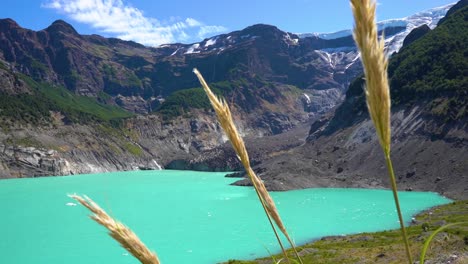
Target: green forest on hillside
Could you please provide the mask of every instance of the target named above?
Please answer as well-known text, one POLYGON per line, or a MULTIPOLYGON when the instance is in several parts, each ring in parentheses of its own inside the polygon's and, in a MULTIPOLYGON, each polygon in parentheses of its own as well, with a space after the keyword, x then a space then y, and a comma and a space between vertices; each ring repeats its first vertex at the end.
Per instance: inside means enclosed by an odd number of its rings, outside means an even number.
POLYGON ((17 77, 29 85, 32 89, 31 93, 17 94, 0 93, 0 116, 6 118, 10 118, 16 122, 23 122, 37 125, 43 122, 51 122, 50 110, 60 112, 66 117, 66 121, 72 123, 101 122, 108 122, 132 116, 132 114, 119 107, 100 103, 94 98, 77 95, 62 87, 54 87, 45 83, 39 83, 24 75, 17 77))
MULTIPOLYGON (((402 49, 390 58, 388 70, 392 102, 392 106, 401 106, 408 107, 414 105, 424 105, 424 112, 428 115, 434 117, 441 122, 457 121, 467 117, 468 79, 468 44, 468 7, 465 6, 456 11, 445 19, 436 28, 402 49)), ((361 114, 367 114, 364 92, 363 87, 365 82, 362 75, 352 81, 346 94, 346 100, 338 107, 334 118, 331 122, 331 128, 345 124, 349 125, 361 114)))

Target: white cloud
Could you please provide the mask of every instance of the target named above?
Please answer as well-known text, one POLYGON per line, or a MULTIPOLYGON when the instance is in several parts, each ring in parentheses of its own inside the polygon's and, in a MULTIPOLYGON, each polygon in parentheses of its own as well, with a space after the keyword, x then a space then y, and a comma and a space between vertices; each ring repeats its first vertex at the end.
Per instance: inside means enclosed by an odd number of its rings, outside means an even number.
POLYGON ((223 32, 227 30, 224 26, 207 25, 193 18, 179 19, 181 18, 171 18, 170 23, 162 23, 158 19, 147 17, 139 9, 123 3, 123 0, 50 0, 40 6, 52 9, 64 14, 78 22, 90 25, 100 31, 125 40, 132 40, 150 46, 178 42, 185 42, 189 40, 196 41, 196 38, 202 38, 210 34, 223 32))
POLYGON ((178 36, 177 39, 181 40, 182 41, 186 41, 190 39, 190 37, 185 31, 181 31, 178 36))
POLYGON ((200 22, 192 18, 188 18, 184 21, 190 26, 191 26, 195 27, 200 26, 204 25, 200 22))
POLYGON ((208 34, 225 32, 226 30, 226 28, 222 26, 212 26, 204 25, 202 26, 201 26, 197 34, 199 38, 205 38, 208 34))

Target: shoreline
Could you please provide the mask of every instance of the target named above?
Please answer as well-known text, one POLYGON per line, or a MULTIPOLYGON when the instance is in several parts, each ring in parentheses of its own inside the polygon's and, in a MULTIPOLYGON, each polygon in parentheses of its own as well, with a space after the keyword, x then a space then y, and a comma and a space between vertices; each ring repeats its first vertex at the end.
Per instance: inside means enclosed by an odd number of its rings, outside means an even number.
MULTIPOLYGON (((401 231, 398 227, 397 229, 385 230, 373 232, 365 232, 345 235, 329 236, 318 238, 297 246, 301 258, 306 257, 305 263, 355 263, 343 261, 348 255, 342 252, 340 257, 340 252, 335 248, 340 248, 346 251, 351 248, 349 244, 358 244, 354 251, 355 255, 359 251, 372 251, 376 248, 380 253, 373 255, 367 255, 367 259, 361 256, 359 263, 387 263, 397 261, 405 262, 405 255, 397 253, 403 253, 403 244, 399 235, 401 231), (386 241, 387 245, 379 245, 383 237, 391 237, 393 244, 386 241), (331 252, 337 256, 324 256, 320 259, 321 251, 325 251, 323 255, 327 255, 331 252), (307 262, 307 258, 313 256, 313 262, 307 262), (338 258, 341 262, 336 262, 338 258)), ((468 221, 468 200, 452 200, 452 202, 442 205, 435 206, 421 211, 412 216, 412 222, 406 226, 407 230, 410 235, 412 253, 415 260, 419 260, 419 256, 421 245, 429 235, 439 227, 455 221, 450 221, 450 219, 440 220, 441 217, 445 219, 447 215, 460 214, 465 221, 468 221), (427 225, 427 231, 424 231, 424 225, 427 225)), ((451 249, 453 250, 441 249, 444 245, 433 241, 430 245, 433 249, 428 252, 426 256, 426 263, 467 263, 463 261, 468 261, 468 251, 462 249, 467 246, 468 228, 468 224, 459 228, 447 229, 444 233, 453 235, 447 243, 457 242, 458 247, 451 249), (435 251, 442 254, 429 258, 430 254, 435 251)), ((279 259, 283 256, 279 253, 273 255, 249 260, 230 260, 221 263, 226 264, 252 264, 257 263, 262 264, 271 263, 271 259, 279 259)), ((291 258, 295 257, 289 247, 287 251, 291 258)))
MULTIPOLYGON (((363 233, 349 234, 342 236, 343 235, 332 236, 320 237, 308 240, 298 248, 305 249, 315 246, 310 246, 318 243, 334 241, 345 240, 358 236, 367 235, 371 234, 372 237, 379 233, 387 232, 389 231, 377 231, 369 233, 370 232, 363 233)), ((414 214, 413 213, 413 217, 428 213, 432 211, 439 206, 431 207, 423 210, 414 214)), ((360 188, 358 189, 375 190, 383 190, 386 188, 360 188)), ((409 226, 417 226, 421 224, 420 222, 415 222, 409 226)), ((432 193, 439 195, 443 197, 448 198, 447 197, 437 192, 432 191, 432 193)), ((467 209, 464 214, 468 216, 468 199, 466 202, 467 206, 467 209)), ((451 199, 450 203, 456 202, 463 202, 455 199, 451 199)), ((305 254, 311 253, 307 250, 301 253, 305 254)), ((226 172, 217 172, 221 174, 226 174, 226 172)), ((129 171, 121 171, 122 174, 129 171)), ((398 229, 390 231, 394 232, 398 231, 398 229)), ((368 238, 364 238, 364 241, 367 241, 368 238)), ((323 186, 318 188, 324 188, 323 186)), ((244 261, 239 263, 245 263, 244 261)), ((46 178, 51 178, 49 177, 43 177, 46 178)), ((336 188, 335 186, 331 188, 336 188)), ((167 170, 170 171, 172 170, 167 170)), ((132 171, 135 172, 137 171, 132 171)), ((72 176, 74 175, 69 175, 72 176)), ((468 232, 467 235, 468 237, 468 232)))
MULTIPOLYGON (((169 169, 144 169, 122 170, 111 170, 105 168, 101 171, 97 170, 86 173, 59 175, 39 175, 16 177, 0 178, 0 181, 4 180, 15 179, 41 178, 56 177, 72 177, 78 175, 88 175, 106 173, 128 172, 143 171, 158 171, 163 170, 174 171, 189 171, 202 172, 225 173, 227 174, 223 177, 231 178, 235 178, 239 179, 230 185, 245 187, 252 187, 249 179, 242 175, 245 173, 241 171, 222 171, 200 170, 169 169)), ((277 184, 269 184, 269 179, 264 179, 268 191, 278 192, 316 188, 351 188, 364 189, 387 190, 392 190, 388 187, 379 184, 374 186, 357 184, 351 181, 338 181, 332 176, 330 176, 329 185, 324 185, 322 182, 321 185, 297 187, 284 187, 278 188, 277 184)), ((432 192, 454 201, 466 200, 464 198, 460 198, 446 194, 430 188, 425 189, 423 188, 416 187, 414 188, 409 188, 403 189, 399 188, 398 192, 432 192)))

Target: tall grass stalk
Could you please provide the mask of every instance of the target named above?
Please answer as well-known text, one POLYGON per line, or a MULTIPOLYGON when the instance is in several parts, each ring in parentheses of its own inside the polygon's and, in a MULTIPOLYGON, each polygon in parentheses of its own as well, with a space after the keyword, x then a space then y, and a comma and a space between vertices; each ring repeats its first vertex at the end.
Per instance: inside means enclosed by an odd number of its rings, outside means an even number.
POLYGON ((274 225, 271 220, 273 220, 284 235, 293 249, 298 260, 301 264, 302 261, 293 242, 290 237, 284 225, 274 202, 267 190, 263 182, 255 173, 251 167, 248 155, 244 142, 240 136, 234 124, 230 110, 225 100, 214 95, 201 74, 197 69, 193 69, 208 97, 217 115, 219 122, 229 139, 234 149, 245 169, 248 176, 251 181, 266 214, 278 242, 285 258, 290 264, 290 261, 287 255, 274 225))
POLYGON ((125 249, 143 264, 159 264, 160 262, 156 254, 148 249, 145 245, 132 230, 120 222, 111 217, 97 204, 87 196, 82 197, 76 194, 74 195, 68 195, 77 201, 88 209, 94 214, 89 217, 109 230, 109 235, 117 241, 125 249))
POLYGON ((432 233, 425 242, 422 249, 419 263, 422 264, 424 264, 425 260, 425 256, 431 242, 436 235, 440 232, 446 229, 454 226, 463 225, 468 225, 468 222, 455 222, 457 223, 452 223, 444 225, 439 228, 432 233))
POLYGON ((364 68, 366 86, 365 91, 367 104, 369 112, 377 133, 379 142, 383 150, 392 187, 393 194, 405 247, 408 263, 412 264, 412 258, 408 239, 401 212, 397 191, 397 187, 390 154, 391 129, 390 122, 390 110, 391 104, 387 73, 388 61, 384 51, 384 38, 378 39, 378 32, 375 20, 375 15, 376 3, 372 0, 351 0, 351 7, 354 15, 355 25, 353 35, 361 54, 361 58, 364 68))

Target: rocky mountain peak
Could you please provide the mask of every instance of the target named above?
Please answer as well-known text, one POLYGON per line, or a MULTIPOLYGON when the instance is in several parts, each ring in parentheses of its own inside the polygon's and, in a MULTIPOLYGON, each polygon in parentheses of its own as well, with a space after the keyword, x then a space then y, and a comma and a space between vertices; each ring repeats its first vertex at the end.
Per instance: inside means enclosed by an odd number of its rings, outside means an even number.
MULTIPOLYGON (((404 38, 414 29, 425 24, 431 29, 432 29, 436 26, 440 19, 444 17, 447 12, 454 4, 449 4, 444 6, 433 8, 419 12, 413 15, 406 17, 381 21, 377 23, 379 34, 385 33, 385 45, 388 53, 391 54, 398 51, 402 47, 404 38)), ((351 40, 352 42, 352 30, 350 29, 327 33, 306 33, 298 34, 300 38, 315 37, 319 40, 346 40, 346 44, 351 40)), ((463 0, 458 5, 462 6, 462 2, 468 0, 463 0)))
POLYGON ((278 34, 282 34, 283 32, 275 26, 266 24, 257 24, 247 27, 240 32, 243 34, 248 34, 260 36, 265 35, 278 34))
POLYGON ((430 27, 428 25, 424 24, 423 25, 412 30, 405 38, 403 42, 402 48, 407 46, 426 34, 427 33, 431 31, 430 27))
POLYGON ((0 31, 5 31, 14 29, 21 28, 13 19, 9 18, 4 18, 6 19, 0 19, 0 31))
POLYGON ((284 40, 289 44, 296 44, 299 38, 297 35, 283 31, 274 26, 266 24, 255 24, 244 29, 239 32, 244 38, 248 37, 257 38, 261 38, 265 40, 272 41, 284 40), (296 41, 293 40, 296 39, 296 41))
POLYGON ((60 33, 70 34, 74 35, 79 36, 78 32, 72 26, 66 22, 62 20, 56 20, 48 27, 45 30, 50 33, 60 33))
POLYGON ((448 10, 445 17, 441 18, 438 23, 437 25, 441 24, 442 23, 446 20, 446 17, 447 17, 464 7, 468 5, 468 0, 460 0, 448 10))

